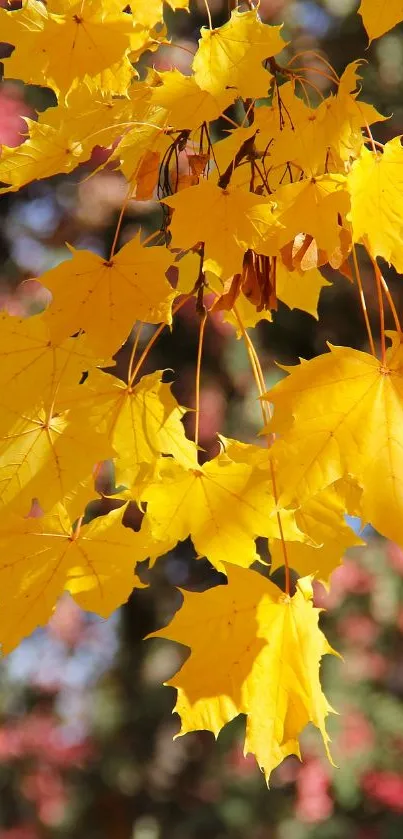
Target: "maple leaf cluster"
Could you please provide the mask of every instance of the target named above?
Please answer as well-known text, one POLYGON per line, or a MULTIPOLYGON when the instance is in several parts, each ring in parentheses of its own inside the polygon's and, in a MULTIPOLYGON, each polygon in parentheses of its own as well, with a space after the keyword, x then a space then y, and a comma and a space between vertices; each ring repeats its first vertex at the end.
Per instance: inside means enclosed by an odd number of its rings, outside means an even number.
MULTIPOLYGON (((3 512, 0 528, 2 601, 0 639, 5 653, 50 616, 60 594, 67 589, 81 606, 107 617, 141 582, 134 569, 144 558, 153 562, 190 535, 196 553, 227 575, 227 583, 203 594, 188 594, 170 626, 157 633, 191 647, 191 656, 174 680, 183 732, 205 727, 216 735, 236 714, 247 714, 245 750, 254 754, 267 779, 284 756, 299 753, 299 734, 309 721, 317 725, 328 751, 326 718, 331 710, 318 681, 321 658, 331 650, 318 626, 318 611, 312 603, 312 576, 327 581, 347 547, 362 542, 345 523, 345 513, 359 516, 386 536, 402 544, 403 480, 403 353, 399 318, 377 260, 379 256, 403 271, 402 147, 399 136, 383 146, 374 142, 369 126, 384 118, 359 96, 359 60, 347 66, 340 79, 324 59, 321 71, 334 90, 313 107, 310 94, 316 87, 288 55, 280 27, 263 24, 256 9, 234 10, 224 26, 203 28, 189 76, 177 70, 140 72, 139 58, 168 42, 161 0, 139 0, 128 7, 117 0, 24 0, 21 9, 0 8, 1 37, 14 48, 4 62, 4 76, 50 87, 58 102, 27 122, 25 140, 18 148, 2 146, 0 161, 1 193, 16 191, 33 180, 70 172, 89 159, 96 145, 108 149, 108 162, 127 180, 127 202, 158 198, 164 221, 157 235, 146 240, 138 235, 117 251, 120 221, 109 257, 70 247, 71 257, 39 278, 52 297, 46 311, 25 320, 3 313, 0 322, 1 345, 0 494, 3 512), (261 400, 263 429, 269 448, 220 438, 221 453, 201 466, 198 439, 200 363, 196 378, 196 440, 187 439, 182 421, 185 409, 177 403, 161 371, 140 376, 148 348, 135 359, 142 324, 156 325, 150 346, 185 301, 193 297, 200 317, 199 363, 208 311, 220 310, 245 342, 261 400), (356 248, 364 246, 371 261, 380 305, 381 355, 378 359, 368 319, 369 354, 341 346, 288 370, 288 376, 267 394, 260 365, 247 329, 272 316, 279 300, 315 315, 326 266, 340 271, 358 286, 366 316, 356 248), (113 458, 120 508, 87 523, 85 508, 94 495, 99 462, 113 458), (268 539, 273 567, 286 566, 286 593, 249 567, 257 560, 256 537, 268 539), (126 341, 135 322, 137 331, 126 382, 113 375, 113 356, 126 341), (137 502, 143 520, 137 533, 123 524, 128 502, 137 502), (386 349, 383 301, 390 304, 396 325, 390 349, 386 349), (294 595, 290 589, 290 567, 300 576, 294 595), (226 137, 217 139, 216 120, 226 125, 226 137)), ((395 24, 396 3, 380 18, 377 0, 363 0, 360 11, 371 39, 395 24)), ((170 8, 187 10, 187 0, 169 0, 170 8)))

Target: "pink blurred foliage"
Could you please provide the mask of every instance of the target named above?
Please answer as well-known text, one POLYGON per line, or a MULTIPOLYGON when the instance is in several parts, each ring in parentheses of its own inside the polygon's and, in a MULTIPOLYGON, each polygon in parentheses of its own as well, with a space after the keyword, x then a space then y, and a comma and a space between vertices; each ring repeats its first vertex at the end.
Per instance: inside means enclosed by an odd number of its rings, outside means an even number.
POLYGON ((229 751, 226 756, 226 764, 230 772, 238 777, 246 777, 256 772, 257 768, 256 760, 254 756, 250 754, 244 756, 243 745, 240 741, 237 741, 229 751))
POLYGON ((342 726, 335 743, 335 749, 340 756, 340 761, 344 757, 353 755, 358 752, 369 751, 375 744, 375 733, 372 725, 366 716, 359 710, 353 707, 347 707, 342 710, 342 716, 341 720, 342 726))
POLYGON ((36 808, 39 818, 44 824, 51 825, 57 825, 62 821, 68 801, 68 795, 62 777, 54 771, 52 767, 47 764, 40 764, 30 773, 25 776, 22 785, 22 791, 26 798, 35 803, 36 808))
POLYGON ((8 829, 4 829, 0 830, 0 839, 39 839, 39 834, 35 828, 32 824, 22 824, 17 827, 13 827, 8 829))
POLYGON ((27 131, 27 126, 24 116, 31 117, 35 115, 33 109, 24 101, 22 92, 16 85, 8 84, 4 84, 0 86, 0 144, 11 147, 15 147, 21 144, 24 138, 23 136, 27 131))
POLYGON ((351 682, 372 681, 382 681, 386 676, 388 669, 388 663, 384 656, 380 652, 350 648, 345 659, 344 668, 344 677, 351 682))
MULTIPOLYGON (((225 416, 226 404, 225 396, 217 384, 213 382, 201 388, 200 397, 200 415, 199 438, 199 444, 204 448, 208 449, 215 440, 217 434, 222 428, 225 416)), ((193 437, 194 431, 194 420, 195 414, 191 414, 192 422, 188 422, 188 429, 193 437)))
POLYGON ((302 822, 309 823, 315 823, 322 822, 331 817, 333 810, 333 802, 330 793, 330 774, 329 770, 320 757, 311 757, 304 755, 304 764, 301 764, 297 777, 296 789, 297 793, 296 808, 296 815, 302 822))
POLYGON ((67 593, 59 601, 57 607, 48 624, 48 631, 50 636, 61 641, 69 647, 73 648, 80 643, 86 626, 85 615, 83 611, 67 593))
POLYGON ((91 756, 92 750, 89 741, 84 740, 70 743, 61 727, 53 716, 46 711, 36 710, 20 719, 4 724, 0 729, 0 762, 30 757, 43 758, 58 767, 66 767, 74 765, 80 765, 91 756))
POLYGON ((350 614, 341 619, 338 623, 338 628, 343 638, 353 645, 365 648, 374 644, 380 633, 380 628, 376 623, 369 615, 357 614, 350 614))
POLYGON ((366 793, 383 805, 397 812, 403 813, 403 776, 395 772, 387 771, 372 771, 365 774, 362 781, 363 788, 366 793))
POLYGON ((322 585, 315 583, 315 601, 318 606, 327 610, 331 610, 336 608, 341 605, 344 599, 347 594, 364 595, 371 593, 375 585, 376 581, 374 575, 358 564, 358 562, 350 558, 344 558, 343 563, 332 574, 328 592, 322 585))
POLYGON ((386 555, 388 561, 393 570, 403 577, 403 549, 393 542, 389 542, 387 546, 386 555))

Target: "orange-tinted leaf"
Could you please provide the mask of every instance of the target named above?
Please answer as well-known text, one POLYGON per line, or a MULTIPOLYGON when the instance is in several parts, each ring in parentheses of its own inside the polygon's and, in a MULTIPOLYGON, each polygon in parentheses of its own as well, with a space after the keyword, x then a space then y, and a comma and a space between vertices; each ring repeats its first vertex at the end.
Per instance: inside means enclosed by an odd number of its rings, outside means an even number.
POLYGON ((403 5, 402 0, 362 0, 358 12, 361 16, 370 41, 381 36, 403 20, 403 5))

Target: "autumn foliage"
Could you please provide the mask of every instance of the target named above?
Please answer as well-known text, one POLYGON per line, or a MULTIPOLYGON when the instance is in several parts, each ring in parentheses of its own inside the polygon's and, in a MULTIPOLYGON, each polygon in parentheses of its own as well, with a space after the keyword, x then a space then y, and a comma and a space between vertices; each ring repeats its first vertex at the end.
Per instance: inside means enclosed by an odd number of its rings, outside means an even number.
MULTIPOLYGON (((215 734, 240 713, 247 715, 245 753, 253 753, 266 778, 287 755, 299 753, 299 735, 309 721, 319 729, 330 758, 325 719, 332 710, 320 687, 321 657, 333 652, 318 625, 319 610, 313 604, 312 581, 315 576, 326 583, 348 547, 361 541, 346 524, 346 514, 360 517, 385 536, 403 545, 403 349, 399 317, 377 259, 381 258, 403 272, 403 152, 399 136, 383 146, 372 139, 371 125, 385 118, 360 96, 360 60, 348 65, 340 79, 325 59, 318 70, 333 86, 325 99, 304 73, 303 56, 293 56, 280 27, 263 24, 253 3, 234 9, 224 26, 203 28, 189 77, 176 69, 158 72, 139 63, 143 55, 169 42, 161 0, 138 0, 129 7, 118 0, 28 0, 0 9, 1 40, 15 47, 4 61, 4 77, 51 88, 58 103, 26 121, 24 140, 17 148, 2 146, 0 164, 1 193, 16 191, 31 181, 73 171, 99 147, 109 150, 102 164, 119 170, 127 181, 127 194, 109 256, 70 247, 70 258, 41 275, 51 301, 41 314, 22 320, 4 311, 1 317, 0 493, 3 512, 0 528, 1 642, 5 654, 51 616, 59 595, 67 590, 82 607, 106 617, 142 583, 135 566, 147 558, 152 563, 190 536, 196 558, 206 557, 228 582, 203 593, 184 593, 183 604, 170 625, 156 633, 191 648, 188 660, 170 682, 177 688, 182 732, 206 728, 215 734), (261 320, 274 318, 278 300, 314 315, 328 266, 354 282, 368 333, 369 352, 329 345, 329 352, 285 370, 286 376, 268 393, 250 331, 261 320), (211 312, 221 311, 247 349, 261 407, 262 431, 255 444, 219 437, 219 454, 207 461, 198 441, 204 327, 211 312), (162 371, 141 375, 149 350, 182 306, 193 297, 201 328, 195 384, 195 439, 187 438, 182 420, 187 408, 177 404, 162 371), (118 249, 121 220, 129 201, 158 200, 161 227, 146 239, 140 234, 118 249), (116 510, 88 521, 86 507, 96 496, 95 482, 103 460, 114 462, 116 510), (379 306, 379 328, 375 337, 368 319, 360 273, 360 258, 371 262, 379 306), (268 540, 273 569, 285 565, 285 592, 250 566, 260 559, 256 538, 268 540), (113 355, 134 335, 126 382, 113 375, 113 355), (136 503, 142 523, 137 532, 124 524, 127 507, 136 503), (156 326, 142 352, 140 339, 144 323, 156 326), (385 307, 395 319, 394 333, 385 333, 385 307), (291 568, 299 575, 292 588, 291 568)), ((364 0, 359 10, 370 39, 378 37, 401 20, 401 3, 364 0)), ((172 9, 186 13, 187 0, 167 0, 172 9)))

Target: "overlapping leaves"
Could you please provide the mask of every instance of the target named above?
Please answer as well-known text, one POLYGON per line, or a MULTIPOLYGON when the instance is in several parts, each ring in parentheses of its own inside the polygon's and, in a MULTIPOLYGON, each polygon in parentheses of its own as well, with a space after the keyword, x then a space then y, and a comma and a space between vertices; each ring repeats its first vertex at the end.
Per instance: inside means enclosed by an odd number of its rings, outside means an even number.
MULTIPOLYGON (((184 415, 161 371, 141 375, 146 352, 135 358, 143 324, 161 331, 172 324, 172 311, 194 296, 202 324, 210 309, 219 312, 244 340, 261 395, 264 379, 246 329, 262 319, 271 320, 280 301, 316 316, 328 266, 353 279, 349 262, 356 244, 365 246, 373 264, 378 288, 389 294, 375 259, 381 257, 402 272, 402 146, 399 136, 383 146, 371 138, 370 126, 383 117, 359 96, 359 61, 348 65, 340 79, 325 61, 321 73, 332 89, 318 101, 311 97, 278 27, 264 24, 257 9, 235 9, 223 26, 203 28, 188 76, 176 70, 137 72, 138 59, 167 41, 163 0, 141 0, 128 6, 116 0, 23 0, 21 8, 0 8, 1 39, 14 47, 4 62, 4 77, 47 86, 55 92, 58 104, 28 120, 20 147, 0 149, 0 192, 14 192, 35 180, 66 174, 90 161, 95 146, 105 147, 108 161, 128 183, 127 200, 154 200, 162 221, 158 239, 147 242, 141 233, 119 247, 119 222, 110 254, 70 248, 65 260, 40 277, 52 298, 45 312, 28 320, 1 316, 0 414, 1 596, 0 641, 5 652, 49 618, 62 591, 68 590, 82 606, 108 616, 139 583, 135 565, 146 558, 153 562, 185 538, 192 540, 195 557, 205 556, 229 581, 203 594, 188 594, 169 627, 157 633, 191 647, 191 656, 171 683, 177 686, 181 733, 203 727, 215 733, 241 712, 247 716, 245 751, 253 752, 266 777, 287 754, 300 754, 299 735, 309 721, 318 726, 327 749, 326 718, 331 709, 319 686, 321 656, 331 651, 318 626, 318 613, 312 603, 311 574, 326 582, 347 548, 362 543, 346 524, 345 513, 358 516, 403 545, 403 357, 398 315, 390 349, 386 352, 382 317, 380 357, 341 346, 296 367, 263 399, 274 407, 274 415, 265 432, 271 448, 221 439, 221 453, 207 461, 185 432, 184 415), (117 510, 83 525, 87 503, 97 495, 94 481, 105 458, 114 462, 117 510), (286 593, 249 568, 259 557, 256 538, 268 540, 272 569, 286 564, 286 593), (114 376, 112 356, 123 346, 136 323, 136 338, 126 380, 114 376), (138 533, 123 525, 127 501, 136 504, 141 523, 138 533), (301 578, 293 596, 289 585, 291 567, 301 578)), ((402 3, 363 0, 359 10, 370 39, 377 38, 403 18, 402 3)), ((166 0, 173 11, 187 12, 188 0, 166 0)))

